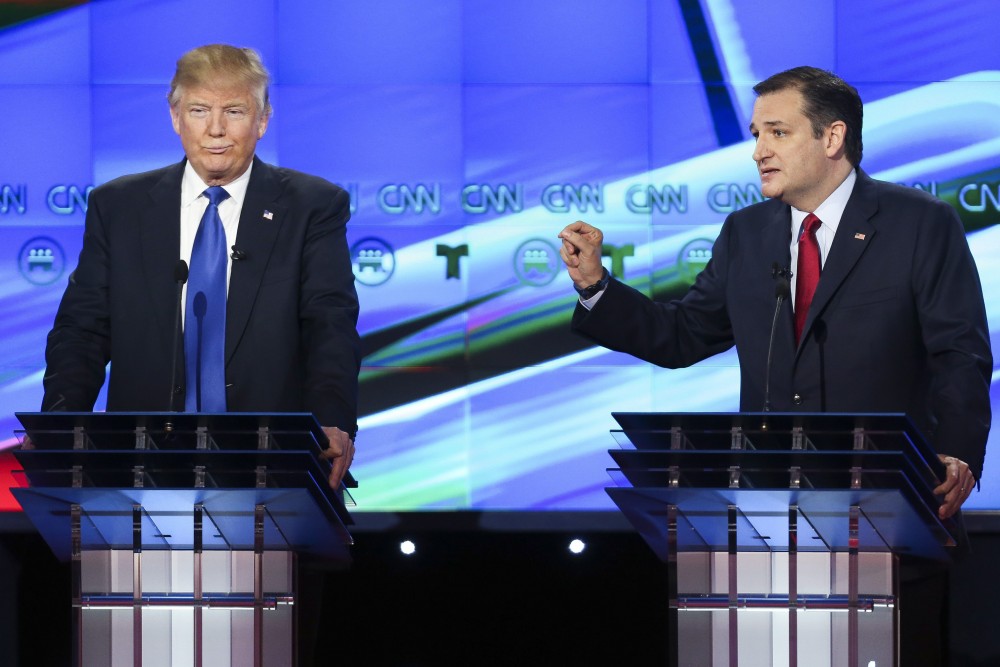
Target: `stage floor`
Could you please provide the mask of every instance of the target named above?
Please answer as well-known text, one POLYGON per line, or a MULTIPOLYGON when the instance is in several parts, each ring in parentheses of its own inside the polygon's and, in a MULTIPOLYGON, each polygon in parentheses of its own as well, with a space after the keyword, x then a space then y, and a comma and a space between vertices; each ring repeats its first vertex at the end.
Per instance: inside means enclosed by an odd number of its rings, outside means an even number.
MULTIPOLYGON (((666 569, 641 538, 616 515, 499 516, 464 511, 397 515, 358 515, 350 566, 326 572, 320 580, 323 602, 319 625, 322 646, 346 664, 399 666, 462 665, 571 665, 576 664, 667 665, 666 569), (581 554, 572 554, 568 547, 574 538, 586 544, 581 554), (408 556, 399 549, 403 540, 413 541, 415 552, 408 556)), ((0 645, 5 646, 0 664, 64 667, 70 664, 69 567, 56 561, 22 516, 0 515, 0 645)), ((995 631, 995 604, 987 593, 1000 590, 1000 533, 985 529, 991 521, 969 517, 974 552, 953 568, 951 615, 952 664, 974 667, 1000 664, 1000 637, 995 631)))

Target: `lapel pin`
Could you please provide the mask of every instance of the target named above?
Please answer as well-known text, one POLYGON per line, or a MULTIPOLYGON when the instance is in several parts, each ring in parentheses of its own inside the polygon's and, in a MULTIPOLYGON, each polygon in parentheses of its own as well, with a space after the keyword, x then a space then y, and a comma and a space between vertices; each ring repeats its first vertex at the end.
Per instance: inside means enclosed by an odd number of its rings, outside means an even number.
POLYGON ((864 233, 855 233, 854 238, 857 240, 865 240, 866 236, 864 233))
POLYGON ((268 220, 272 220, 273 218, 273 214, 270 210, 265 210, 263 214, 263 218, 268 220))

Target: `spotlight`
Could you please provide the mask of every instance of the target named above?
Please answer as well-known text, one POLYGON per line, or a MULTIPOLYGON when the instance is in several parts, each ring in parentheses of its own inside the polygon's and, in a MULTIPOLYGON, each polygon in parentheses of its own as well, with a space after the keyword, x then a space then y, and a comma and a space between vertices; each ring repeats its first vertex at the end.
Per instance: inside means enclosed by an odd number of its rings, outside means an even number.
POLYGON ((416 549, 414 544, 411 540, 406 540, 400 543, 400 550, 403 554, 408 556, 414 554, 416 549))
POLYGON ((582 540, 578 539, 573 539, 569 545, 569 551, 576 555, 582 553, 586 547, 586 544, 582 540))

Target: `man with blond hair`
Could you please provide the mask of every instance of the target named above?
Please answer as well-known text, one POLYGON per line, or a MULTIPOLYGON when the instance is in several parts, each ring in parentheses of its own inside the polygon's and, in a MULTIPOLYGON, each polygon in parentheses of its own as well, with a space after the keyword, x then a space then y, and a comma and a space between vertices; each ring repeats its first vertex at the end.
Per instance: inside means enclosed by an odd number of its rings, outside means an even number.
MULTIPOLYGON (((357 323, 359 308, 346 234, 350 203, 346 191, 320 178, 266 164, 254 156, 256 144, 265 134, 272 111, 268 96, 269 75, 256 51, 217 43, 193 49, 180 58, 168 95, 170 116, 186 155, 180 163, 144 173, 120 177, 94 189, 89 197, 83 247, 47 340, 43 411, 92 411, 111 362, 107 404, 108 411, 309 412, 316 415, 331 443, 324 456, 333 462, 328 484, 337 490, 354 456, 360 347, 357 323), (175 332, 178 317, 183 325, 183 342, 175 332)), ((310 574, 300 606, 300 664, 311 664, 323 582, 310 574)))
POLYGON ((269 75, 257 52, 218 43, 194 49, 180 57, 168 96, 170 116, 186 155, 183 161, 157 170, 118 178, 94 189, 89 198, 82 250, 47 340, 43 410, 92 411, 111 361, 107 407, 108 411, 166 411, 176 409, 223 412, 310 412, 316 415, 330 439, 331 485, 337 488, 353 458, 360 349, 357 322, 359 308, 346 238, 349 204, 347 192, 320 178, 266 164, 254 156, 256 144, 265 134, 272 111, 268 96, 269 75), (175 334, 179 259, 192 267, 184 289, 184 345, 175 334), (197 237, 210 233, 209 223, 216 225, 210 254, 197 237), (219 282, 198 277, 202 263, 219 282), (212 344, 208 333, 214 321, 220 334, 212 344), (198 360, 215 356, 215 366, 197 365, 198 360), (205 298, 221 288, 221 299, 205 298))

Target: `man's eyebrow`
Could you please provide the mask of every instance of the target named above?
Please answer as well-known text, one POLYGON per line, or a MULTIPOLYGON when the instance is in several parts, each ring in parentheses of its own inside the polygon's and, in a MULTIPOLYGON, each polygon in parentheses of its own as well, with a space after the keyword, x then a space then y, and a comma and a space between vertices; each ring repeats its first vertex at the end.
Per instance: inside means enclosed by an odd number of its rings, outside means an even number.
MULTIPOLYGON (((770 127, 786 125, 786 122, 782 120, 771 120, 767 121, 763 121, 762 124, 764 126, 770 127)), ((749 126, 749 130, 752 131, 756 128, 756 123, 751 122, 749 126)))
MULTIPOLYGON (((242 100, 233 100, 224 102, 219 106, 222 108, 226 108, 245 107, 249 106, 247 102, 242 100)), ((198 100, 192 100, 187 103, 187 106, 197 106, 210 107, 214 106, 210 102, 198 100)))

